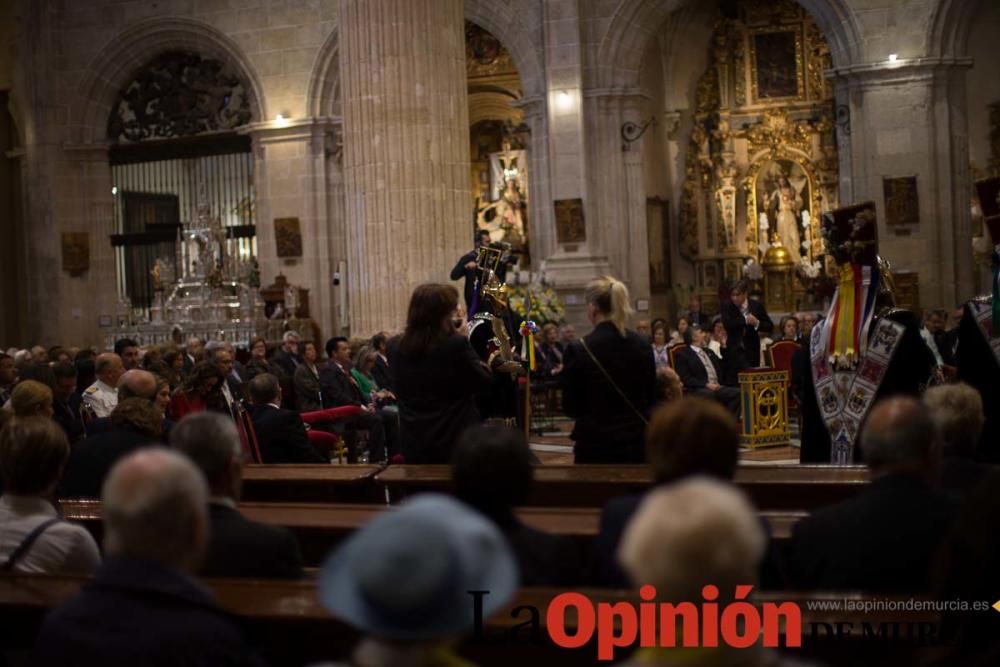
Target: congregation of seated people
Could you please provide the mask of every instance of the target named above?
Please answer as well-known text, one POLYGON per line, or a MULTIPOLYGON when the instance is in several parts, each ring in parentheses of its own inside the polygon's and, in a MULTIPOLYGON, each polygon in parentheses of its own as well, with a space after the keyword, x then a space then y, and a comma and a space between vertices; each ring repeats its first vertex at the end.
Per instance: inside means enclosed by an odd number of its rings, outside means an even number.
MULTIPOLYGON (((818 508, 796 522, 787 541, 772 538, 772 526, 734 480, 740 459, 738 371, 763 363, 769 338, 804 344, 817 320, 806 313, 784 317, 775 329, 758 305, 736 298, 715 318, 694 298, 674 331, 662 319, 633 332, 628 294, 619 282, 609 279, 588 285, 586 300, 593 332, 578 338, 574 330, 545 325, 535 349, 541 374, 561 390, 566 413, 573 418, 576 463, 647 463, 654 481, 647 490, 610 499, 601 509, 598 534, 589 544, 527 526, 516 510, 528 502, 539 464, 523 432, 501 424, 479 424, 472 398, 497 370, 478 358, 452 322, 458 296, 439 286, 423 294, 438 303, 430 314, 411 311, 405 332, 360 340, 332 337, 321 350, 316 342, 289 331, 272 352, 262 338, 252 341, 243 364, 230 344, 191 338, 185 347, 142 347, 127 339, 102 352, 57 347, 0 355, 0 527, 0 569, 17 574, 92 575, 80 593, 48 614, 35 643, 32 665, 95 664, 264 665, 239 623, 221 609, 199 578, 296 579, 314 576, 320 603, 362 637, 350 655, 330 655, 351 665, 462 664, 456 643, 473 631, 475 616, 467 590, 489 590, 482 612, 489 617, 525 586, 636 588, 653 584, 660 600, 700 599, 703 585, 717 585, 723 605, 742 584, 770 590, 829 591, 971 599, 1000 598, 997 486, 1000 472, 975 458, 985 421, 978 391, 961 383, 935 385, 920 398, 893 396, 874 404, 858 439, 871 480, 854 496, 818 508), (315 574, 303 570, 302 550, 292 530, 248 519, 239 503, 248 462, 330 464, 338 455, 317 432, 340 442, 349 461, 404 462, 426 439, 441 436, 429 461, 450 463, 451 495, 420 494, 375 517, 337 546, 315 574), (60 516, 59 500, 100 498, 103 518, 100 539, 60 516), (462 388, 425 397, 431 372, 462 388)), ((955 664, 987 664, 996 654, 990 619, 957 613, 947 618, 967 640, 955 647, 955 664)), ((786 665, 785 659, 757 645, 748 651, 686 648, 683 664, 786 665)), ((670 650, 622 657, 626 664, 677 664, 670 650)), ((933 343, 946 349, 950 339, 932 331, 933 343)))

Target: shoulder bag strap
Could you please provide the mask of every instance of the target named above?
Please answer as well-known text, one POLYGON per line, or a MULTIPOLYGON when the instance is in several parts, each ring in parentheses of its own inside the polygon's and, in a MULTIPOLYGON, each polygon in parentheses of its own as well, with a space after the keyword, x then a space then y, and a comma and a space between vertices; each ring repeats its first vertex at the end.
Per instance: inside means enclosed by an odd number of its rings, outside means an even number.
POLYGON ((23 540, 4 563, 0 567, 0 571, 7 572, 12 571, 16 563, 27 553, 38 538, 46 530, 53 525, 62 521, 61 517, 53 517, 36 526, 23 540))
POLYGON ((602 373, 621 398, 626 403, 645 425, 648 425, 648 421, 644 415, 638 410, 625 394, 614 381, 609 374, 590 349, 584 339, 580 338, 580 342, 590 358, 602 373))

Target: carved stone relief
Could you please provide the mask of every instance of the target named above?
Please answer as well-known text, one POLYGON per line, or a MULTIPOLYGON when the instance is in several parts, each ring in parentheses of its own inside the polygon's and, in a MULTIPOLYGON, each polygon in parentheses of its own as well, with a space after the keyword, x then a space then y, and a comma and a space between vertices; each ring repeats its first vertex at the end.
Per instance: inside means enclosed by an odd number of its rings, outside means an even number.
POLYGON ((231 72, 222 62, 186 52, 168 52, 159 56, 139 70, 130 83, 125 86, 109 120, 108 137, 114 141, 137 141, 187 136, 211 131, 232 130, 252 120, 250 91, 235 73, 231 72))

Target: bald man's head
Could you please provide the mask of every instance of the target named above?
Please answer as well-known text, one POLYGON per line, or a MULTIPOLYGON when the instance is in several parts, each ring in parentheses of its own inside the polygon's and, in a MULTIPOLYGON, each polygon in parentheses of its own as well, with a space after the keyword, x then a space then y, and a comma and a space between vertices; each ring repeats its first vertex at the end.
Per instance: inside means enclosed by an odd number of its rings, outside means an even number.
POLYGON ((157 390, 157 382, 155 377, 151 372, 138 369, 134 369, 125 372, 121 377, 118 387, 118 400, 123 401, 128 398, 144 398, 148 400, 154 400, 157 390))
POLYGON ((124 371, 124 369, 121 358, 116 353, 105 352, 97 356, 95 360, 95 375, 104 383, 112 387, 117 387, 119 381, 124 371))
POLYGON ((861 448, 866 462, 875 474, 895 472, 910 472, 933 476, 940 456, 940 445, 937 428, 923 405, 917 400, 907 397, 892 397, 877 403, 867 419, 861 434, 861 448))
POLYGON ((154 561, 170 567, 196 572, 203 558, 208 538, 207 502, 209 493, 203 476, 187 458, 168 449, 156 447, 141 449, 122 459, 113 467, 104 484, 102 494, 104 521, 104 546, 108 555, 122 555, 154 561))

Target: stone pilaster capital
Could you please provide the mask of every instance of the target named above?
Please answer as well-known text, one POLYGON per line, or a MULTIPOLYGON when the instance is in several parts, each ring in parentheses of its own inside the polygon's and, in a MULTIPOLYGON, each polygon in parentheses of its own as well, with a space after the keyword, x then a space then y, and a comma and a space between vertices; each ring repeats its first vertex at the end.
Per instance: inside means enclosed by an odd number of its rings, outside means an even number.
POLYGON ((944 73, 961 73, 972 66, 973 62, 972 58, 944 57, 920 57, 913 58, 854 64, 833 68, 826 71, 826 76, 831 79, 846 81, 848 85, 862 88, 911 82, 930 81, 944 73))
POLYGON ((239 133, 249 135, 255 143, 263 145, 275 143, 302 141, 311 141, 318 136, 322 137, 326 132, 338 130, 342 125, 341 117, 329 116, 294 119, 265 121, 248 124, 238 129, 239 133))

